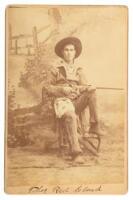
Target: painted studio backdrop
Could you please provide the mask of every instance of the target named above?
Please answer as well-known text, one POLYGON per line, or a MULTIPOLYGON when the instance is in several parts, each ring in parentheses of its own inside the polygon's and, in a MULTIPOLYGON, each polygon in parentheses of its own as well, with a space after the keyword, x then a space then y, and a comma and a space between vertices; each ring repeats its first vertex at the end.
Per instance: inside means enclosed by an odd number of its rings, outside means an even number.
MULTIPOLYGON (((126 117, 127 73, 127 8, 123 6, 19 6, 9 6, 6 11, 6 82, 7 86, 6 93, 7 100, 6 141, 6 159, 5 190, 9 193, 28 193, 33 186, 42 187, 47 187, 46 193, 63 193, 65 186, 70 187, 65 193, 84 193, 83 186, 95 189, 101 186, 100 191, 85 190, 85 193, 101 192, 102 193, 123 193, 126 189, 126 134, 127 136, 126 117), (98 155, 93 152, 84 153, 84 156, 86 161, 84 165, 73 166, 71 162, 63 159, 58 155, 57 144, 58 137, 55 128, 55 122, 49 101, 42 100, 42 89, 49 80, 49 74, 52 67, 58 65, 60 58, 55 54, 54 49, 57 42, 62 39, 70 36, 76 37, 81 40, 83 49, 81 54, 75 61, 75 65, 83 67, 87 78, 87 82, 97 87, 97 99, 100 124, 100 128, 102 133, 100 148, 98 155), (112 184, 119 187, 108 187, 102 185, 112 184), (60 186, 60 191, 55 189, 60 186), (76 188, 82 186, 78 191, 76 188)), ((35 193, 42 193, 38 190, 34 190, 35 193)))

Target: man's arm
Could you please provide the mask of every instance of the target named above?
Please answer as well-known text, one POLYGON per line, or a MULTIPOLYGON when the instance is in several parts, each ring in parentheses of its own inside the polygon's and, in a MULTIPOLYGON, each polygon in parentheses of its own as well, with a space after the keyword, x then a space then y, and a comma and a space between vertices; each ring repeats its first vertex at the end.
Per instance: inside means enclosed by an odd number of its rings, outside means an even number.
POLYGON ((48 73, 48 79, 47 83, 43 88, 43 93, 49 95, 47 96, 59 97, 63 97, 69 95, 69 93, 70 93, 72 89, 71 87, 66 87, 65 85, 65 87, 57 85, 57 77, 59 74, 58 68, 56 67, 52 67, 50 71, 48 73))
POLYGON ((77 71, 77 73, 79 77, 79 85, 87 85, 87 79, 84 72, 83 68, 79 68, 77 71))
POLYGON ((43 93, 49 95, 47 96, 52 96, 50 97, 55 96, 59 96, 62 94, 59 94, 59 91, 57 85, 56 87, 56 82, 58 74, 58 69, 55 67, 50 67, 52 68, 48 71, 47 76, 47 82, 43 87, 43 93))
POLYGON ((89 85, 85 74, 83 68, 79 68, 77 74, 78 72, 79 80, 79 84, 80 92, 82 92, 86 90, 87 89, 89 91, 96 90, 96 87, 94 85, 90 84, 89 85))

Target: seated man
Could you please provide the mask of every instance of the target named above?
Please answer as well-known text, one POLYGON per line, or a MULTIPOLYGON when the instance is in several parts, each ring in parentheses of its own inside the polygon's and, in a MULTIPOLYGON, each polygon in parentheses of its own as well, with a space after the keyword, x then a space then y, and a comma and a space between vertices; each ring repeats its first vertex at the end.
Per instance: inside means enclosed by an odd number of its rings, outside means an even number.
POLYGON ((60 65, 54 69, 51 69, 51 77, 52 77, 48 86, 45 86, 45 90, 46 90, 49 96, 54 96, 55 98, 54 104, 55 108, 55 112, 58 118, 63 118, 64 126, 65 126, 70 147, 70 154, 75 162, 81 163, 83 162, 82 153, 78 139, 76 114, 77 115, 81 114, 87 106, 89 106, 90 116, 90 127, 89 132, 94 133, 98 133, 98 121, 96 103, 96 98, 95 91, 96 89, 91 86, 87 85, 83 73, 83 68, 75 66, 74 60, 81 54, 82 48, 81 42, 78 38, 72 37, 68 37, 58 42, 55 47, 55 52, 58 56, 62 58, 62 61, 60 65), (64 107, 68 104, 68 109, 64 107), (62 111, 61 108, 61 103, 62 105, 62 111))

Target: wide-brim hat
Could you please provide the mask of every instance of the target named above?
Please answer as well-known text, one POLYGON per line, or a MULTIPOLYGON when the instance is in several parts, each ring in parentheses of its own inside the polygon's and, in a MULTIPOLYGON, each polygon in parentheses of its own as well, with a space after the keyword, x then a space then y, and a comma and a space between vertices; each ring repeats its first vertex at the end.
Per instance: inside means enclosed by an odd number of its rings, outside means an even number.
POLYGON ((63 50, 66 45, 71 44, 75 46, 76 53, 75 58, 76 58, 80 55, 82 50, 82 46, 81 42, 78 38, 74 37, 69 37, 65 38, 61 40, 56 44, 55 48, 55 52, 59 57, 63 58, 62 50, 63 50))

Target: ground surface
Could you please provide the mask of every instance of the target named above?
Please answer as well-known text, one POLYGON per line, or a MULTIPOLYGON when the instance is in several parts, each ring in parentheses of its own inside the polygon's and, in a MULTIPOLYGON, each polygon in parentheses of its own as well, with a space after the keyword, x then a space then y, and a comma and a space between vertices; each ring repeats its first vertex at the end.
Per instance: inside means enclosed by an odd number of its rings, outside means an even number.
MULTIPOLYGON (((64 184, 68 185, 72 184, 73 185, 77 183, 84 184, 94 184, 123 183, 124 179, 124 144, 125 146, 124 119, 123 104, 119 101, 119 105, 115 106, 106 105, 102 106, 102 108, 99 106, 101 114, 101 128, 104 134, 101 145, 99 156, 97 157, 91 155, 86 153, 83 155, 86 162, 82 165, 76 165, 70 161, 69 157, 66 156, 64 157, 59 156, 58 151, 45 152, 45 150, 43 147, 44 141, 42 140, 35 146, 31 146, 12 148, 7 149, 7 155, 6 186, 6 191, 14 192, 16 187, 18 193, 23 191, 22 187, 27 189, 23 192, 28 192, 28 188, 34 186, 49 185, 53 185, 55 184, 60 185, 64 184), (104 109, 109 111, 105 113, 104 109)), ((42 130, 35 130, 39 135, 39 132, 47 132, 50 136, 50 130, 46 127, 42 130)), ((121 94, 118 99, 118 96, 115 100, 120 100, 121 94)))

